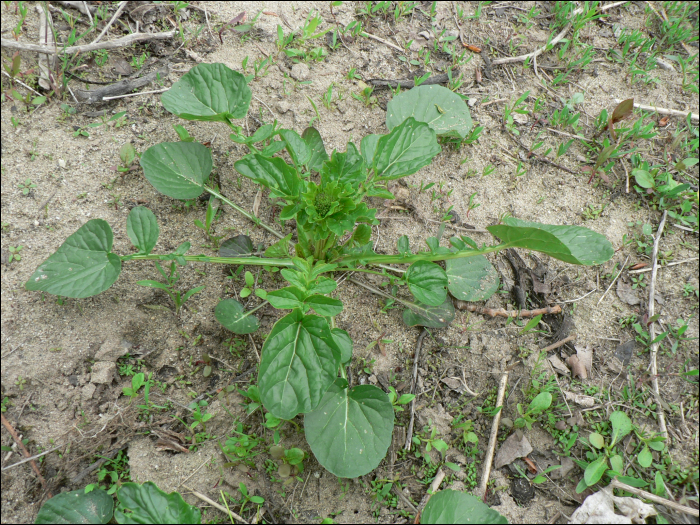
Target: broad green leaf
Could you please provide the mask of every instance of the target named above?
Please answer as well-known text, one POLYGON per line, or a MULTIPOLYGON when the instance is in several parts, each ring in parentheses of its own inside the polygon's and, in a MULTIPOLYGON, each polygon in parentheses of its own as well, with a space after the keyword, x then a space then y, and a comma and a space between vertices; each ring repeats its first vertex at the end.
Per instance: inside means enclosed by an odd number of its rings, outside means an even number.
POLYGON ((409 239, 407 235, 402 235, 397 242, 397 249, 399 253, 403 256, 407 256, 411 254, 410 248, 410 244, 409 239))
POLYGON ((112 496, 102 489, 97 488, 87 493, 82 489, 58 494, 44 503, 38 513, 35 523, 40 524, 105 524, 110 522, 112 517, 114 504, 112 496))
POLYGON ((67 238, 58 250, 40 265, 24 286, 27 290, 40 291, 71 298, 83 298, 99 294, 109 288, 117 279, 121 270, 121 259, 111 252, 113 237, 112 231, 108 223, 101 219, 92 219, 67 238))
POLYGON ((311 158, 311 150, 303 139, 294 130, 282 129, 279 134, 286 144, 286 148, 296 166, 302 166, 307 164, 311 158))
MULTIPOLYGON (((624 469, 624 462, 623 458, 619 455, 618 456, 617 454, 610 457, 610 463, 613 470, 619 473, 622 473, 624 469)), ((597 448, 601 448, 603 447, 599 447, 597 448)))
POLYGON ((212 171, 212 159, 210 150, 201 144, 194 142, 175 142, 171 143, 159 143, 146 150, 140 160, 146 179, 160 192, 174 199, 187 200, 199 197, 204 190, 204 185, 212 171))
POLYGON ((438 265, 432 262, 420 260, 414 263, 410 266, 404 276, 410 290, 419 301, 430 306, 438 306, 444 303, 447 295, 446 287, 448 283, 448 278, 444 270, 438 265))
POLYGON ((325 184, 335 181, 339 181, 343 184, 350 184, 353 188, 357 189, 360 183, 366 181, 367 173, 363 159, 352 142, 347 144, 347 150, 344 154, 336 151, 331 154, 331 159, 323 163, 321 170, 321 181, 325 184))
POLYGON ((584 472, 584 481, 589 487, 593 485, 599 481, 606 470, 608 465, 607 462, 607 458, 605 455, 601 455, 601 456, 587 466, 584 472))
POLYGON ((302 132, 302 137, 306 143, 311 152, 311 155, 307 165, 312 171, 320 172, 322 164, 328 159, 328 155, 326 152, 320 133, 314 127, 309 127, 302 132))
POLYGON ((139 253, 149 254, 155 246, 157 242, 159 234, 159 228, 155 216, 151 210, 142 206, 137 206, 130 211, 127 220, 127 233, 133 245, 139 249, 139 253))
POLYGON ((292 287, 287 287, 270 292, 267 295, 267 299, 274 308, 281 309, 287 309, 302 308, 306 295, 303 291, 293 285, 292 287))
POLYGON ((280 197, 292 200, 297 199, 299 195, 300 183, 299 177, 295 169, 280 158, 271 158, 258 154, 253 154, 245 157, 234 164, 235 169, 243 175, 270 189, 270 193, 272 197, 280 197))
POLYGON ((271 157, 278 152, 286 148, 286 142, 281 140, 272 142, 261 151, 261 155, 264 157, 271 157))
POLYGON ((647 468, 651 465, 653 459, 652 454, 648 446, 645 445, 642 451, 638 454, 637 459, 639 463, 642 467, 647 468))
POLYGON ((373 166, 373 161, 378 141, 384 135, 376 134, 371 134, 366 136, 362 139, 360 144, 361 148, 361 153, 363 158, 365 162, 365 166, 369 168, 373 166))
POLYGON ((616 411, 611 414, 609 419, 612 425, 613 430, 611 446, 615 444, 632 431, 632 425, 631 421, 625 412, 621 411, 616 411))
POLYGON ((219 251, 219 257, 237 257, 248 256, 252 254, 256 251, 251 239, 246 235, 240 234, 236 236, 228 239, 221 244, 219 251))
POLYGON ((153 482, 146 482, 141 485, 131 482, 124 482, 116 493, 119 503, 115 511, 114 516, 117 523, 124 524, 151 523, 158 524, 162 523, 177 524, 196 524, 201 523, 201 513, 199 509, 185 502, 181 495, 176 492, 167 494, 161 490, 153 482), (125 509, 133 511, 126 514, 125 509))
POLYGON ((618 481, 637 488, 644 488, 650 484, 639 478, 628 476, 618 476, 618 481))
POLYGON ((331 332, 336 344, 340 350, 341 354, 341 364, 345 364, 351 360, 353 352, 353 343, 351 338, 349 334, 344 330, 338 328, 334 328, 331 332))
POLYGON ((455 312, 452 300, 448 297, 442 305, 438 306, 431 306, 419 303, 411 303, 407 305, 408 307, 403 313, 403 320, 407 326, 423 326, 431 328, 442 328, 448 326, 454 318, 455 312))
POLYGON ((374 386, 364 385, 348 389, 346 380, 338 378, 328 390, 317 408, 305 416, 304 422, 306 438, 312 451, 320 464, 333 474, 342 478, 354 478, 367 474, 376 468, 385 456, 391 441, 394 422, 394 411, 386 393, 374 386))
POLYGON ((548 392, 540 392, 531 402, 528 408, 528 412, 531 414, 538 414, 542 412, 550 407, 552 402, 552 394, 548 392))
POLYGON ((426 124, 409 117, 401 124, 397 126, 388 134, 383 136, 378 140, 373 160, 373 166, 379 180, 397 179, 415 173, 421 168, 430 164, 432 160, 441 150, 436 138, 435 132, 426 124))
POLYGON ((259 327, 258 319, 251 312, 245 312, 243 306, 237 301, 233 299, 226 299, 219 302, 215 309, 215 316, 218 322, 231 332, 238 334, 247 334, 255 332, 259 327))
POLYGON ((333 279, 325 277, 319 277, 314 284, 310 286, 307 290, 309 294, 320 294, 325 295, 329 294, 334 291, 337 287, 337 282, 333 279))
POLYGON ((302 314, 300 310, 296 309, 289 314, 276 322, 263 347, 259 370, 258 383, 261 399, 266 409, 278 418, 290 420, 300 413, 306 413, 316 408, 323 396, 335 379, 340 363, 340 351, 334 341, 327 321, 321 317, 302 314))
POLYGON ((247 141, 247 143, 252 144, 266 140, 272 136, 275 132, 275 128, 274 124, 264 124, 254 132, 247 141))
POLYGON ((392 130, 407 118, 412 117, 418 121, 427 123, 438 135, 463 139, 467 136, 472 127, 472 120, 466 102, 458 95, 445 87, 437 85, 419 86, 395 96, 387 105, 386 122, 387 129, 392 130))
POLYGON ((225 122, 231 119, 239 119, 246 116, 252 95, 243 75, 221 64, 199 64, 191 69, 161 97, 162 105, 170 112, 186 120, 219 121, 225 122))
POLYGON ((289 245, 291 238, 293 234, 291 233, 279 240, 266 249, 263 255, 268 258, 284 258, 289 257, 289 245))
POLYGON ((486 301, 497 291, 500 282, 498 273, 485 256, 481 255, 456 259, 446 260, 446 273, 448 280, 448 289, 455 298, 466 301, 486 301))
POLYGON ((593 265, 600 264, 610 259, 614 253, 612 245, 605 236, 583 227, 563 225, 549 225, 526 221, 511 217, 503 219, 505 224, 487 226, 489 232, 500 238, 507 247, 519 247, 541 252, 555 258, 572 264, 593 265))
POLYGON ((600 449, 603 448, 604 444, 604 439, 602 435, 598 433, 591 433, 589 436, 589 440, 590 444, 596 448, 600 449))
POLYGON ((305 300, 304 303, 314 309, 319 315, 327 317, 332 317, 337 315, 343 311, 343 305, 341 301, 324 295, 312 295, 305 300))
POLYGON ((353 234, 353 241, 358 243, 359 245, 363 245, 367 244, 370 240, 372 231, 371 226, 367 224, 359 224, 356 228, 353 234))
POLYGON ((637 169, 632 171, 633 176, 634 175, 636 183, 643 188, 654 188, 655 184, 654 178, 648 171, 641 169, 637 169))
POLYGON ((493 510, 477 498, 467 493, 451 490, 442 490, 431 497, 420 516, 420 524, 508 524, 506 518, 499 513, 493 510))

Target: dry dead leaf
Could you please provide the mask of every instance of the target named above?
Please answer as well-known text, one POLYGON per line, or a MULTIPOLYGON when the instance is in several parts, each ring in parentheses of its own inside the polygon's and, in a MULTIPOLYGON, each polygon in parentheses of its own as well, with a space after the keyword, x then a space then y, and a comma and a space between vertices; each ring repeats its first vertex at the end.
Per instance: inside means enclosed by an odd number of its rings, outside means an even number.
POLYGON ((571 401, 581 406, 589 408, 595 406, 595 398, 591 396, 576 394, 568 391, 564 391, 564 394, 567 400, 571 401))
POLYGON ((584 348, 579 345, 574 345, 577 352, 577 356, 579 361, 585 368, 589 377, 591 375, 592 367, 592 349, 588 346, 584 348))
POLYGON ((453 377, 445 378, 441 381, 446 385, 452 390, 460 394, 464 392, 464 388, 459 378, 453 377))
POLYGON ((557 372, 563 375, 569 376, 570 372, 564 363, 555 355, 551 355, 548 359, 557 372))
POLYGON ((529 455, 534 450, 526 437, 520 431, 516 431, 508 437, 498 450, 494 462, 494 467, 499 468, 511 463, 516 459, 529 455))
POLYGON ((566 362, 571 369, 573 377, 578 377, 585 380, 588 376, 585 366, 580 362, 577 355, 573 355, 568 358, 566 362))
POLYGON ((628 497, 615 497, 612 493, 612 488, 606 487, 587 497, 581 506, 573 513, 569 522, 571 524, 619 524, 646 523, 646 518, 658 514, 653 506, 644 503, 634 498, 628 497), (624 514, 615 514, 614 509, 615 505, 624 514))
POLYGON ((552 479, 564 479, 567 475, 574 467, 575 465, 573 461, 570 457, 561 457, 561 468, 557 469, 553 471, 549 474, 552 479))
POLYGON ((618 296, 621 300, 627 304, 632 305, 636 305, 641 303, 636 291, 632 287, 631 285, 621 280, 618 280, 617 288, 616 292, 618 296))

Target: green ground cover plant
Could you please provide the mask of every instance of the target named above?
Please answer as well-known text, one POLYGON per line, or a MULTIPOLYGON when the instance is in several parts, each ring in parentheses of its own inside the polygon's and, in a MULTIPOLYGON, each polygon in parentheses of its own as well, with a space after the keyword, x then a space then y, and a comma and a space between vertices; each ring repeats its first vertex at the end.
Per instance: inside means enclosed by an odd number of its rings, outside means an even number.
MULTIPOLYGON (((407 235, 398 240, 396 254, 379 254, 372 250, 371 234, 376 212, 366 201, 371 198, 394 199, 386 184, 429 166, 442 149, 441 144, 467 139, 473 126, 465 102, 447 88, 423 85, 395 96, 387 108, 387 134, 367 135, 358 146, 349 141, 345 152, 333 151, 329 157, 318 130, 308 127, 302 134, 267 123, 248 137, 232 120, 246 117, 252 95, 244 76, 221 64, 199 64, 161 96, 165 109, 186 120, 221 122, 230 128, 232 141, 246 145, 250 152, 234 163, 236 171, 267 189, 282 221, 296 220, 296 242, 237 205, 208 183, 213 165, 210 149, 195 141, 159 143, 146 150, 139 160, 147 180, 162 194, 181 201, 196 199, 206 191, 280 239, 259 255, 250 238, 241 234, 222 243, 217 256, 187 255, 191 244, 185 240, 172 254, 152 254, 160 233, 155 215, 145 207, 134 207, 127 218, 127 233, 138 252, 122 256, 112 252, 113 231, 106 221, 93 218, 66 239, 62 246, 37 268, 25 288, 71 298, 85 298, 104 292, 118 279, 123 262, 138 261, 170 262, 172 269, 193 262, 254 266, 279 273, 288 285, 273 291, 256 290, 256 294, 278 309, 291 311, 275 323, 263 346, 258 378, 259 401, 274 419, 291 420, 303 413, 306 438, 318 462, 338 477, 357 477, 375 470, 388 451, 394 424, 394 408, 389 395, 373 385, 349 386, 346 371, 354 350, 349 333, 335 326, 335 317, 344 309, 341 301, 332 296, 338 285, 333 275, 347 271, 380 274, 390 286, 389 298, 406 307, 402 317, 408 326, 447 327, 456 315, 451 297, 468 301, 484 301, 497 291, 499 276, 485 255, 513 247, 535 250, 570 264, 598 265, 613 257, 613 247, 604 236, 579 226, 546 225, 508 217, 487 228, 500 243, 480 246, 467 236, 451 237, 448 246, 440 246, 440 235, 426 239, 427 249, 412 252, 407 235), (387 265, 409 265, 405 271, 387 265)), ((236 299, 224 298, 215 308, 216 319, 235 334, 250 334, 260 327, 254 312, 267 302, 247 311, 236 299)))

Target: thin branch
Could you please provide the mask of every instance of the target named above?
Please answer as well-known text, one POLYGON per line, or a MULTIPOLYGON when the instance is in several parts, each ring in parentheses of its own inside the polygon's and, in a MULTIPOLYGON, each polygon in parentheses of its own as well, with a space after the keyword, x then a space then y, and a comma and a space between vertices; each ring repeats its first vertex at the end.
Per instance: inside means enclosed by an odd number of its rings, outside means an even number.
POLYGON ((466 301, 454 300, 454 306, 458 309, 492 317, 503 317, 507 318, 514 317, 530 318, 538 315, 557 314, 561 313, 562 309, 559 305, 532 310, 515 310, 495 309, 482 307, 468 303, 466 301))
POLYGON ((596 306, 598 306, 617 280, 624 269, 629 259, 628 255, 616 277, 613 280, 609 286, 599 300, 596 306))
POLYGON ((18 83, 19 84, 37 95, 41 96, 41 94, 29 86, 17 79, 12 77, 3 69, 0 72, 9 78, 13 81, 18 83))
MULTIPOLYGON (((428 332, 424 327, 417 341, 414 357, 413 378, 410 392, 414 395, 417 381, 417 375, 418 363, 420 359, 420 353, 423 340, 428 332)), ((404 447, 405 450, 410 450, 412 442, 412 438, 415 414, 415 396, 411 402, 411 414, 409 426, 407 432, 407 438, 404 447)))
POLYGON ((22 451, 24 455, 28 460, 32 468, 37 475, 42 486, 47 492, 48 499, 52 497, 51 493, 48 489, 47 484, 36 463, 15 430, 3 414, 0 414, 2 424, 6 428, 22 451))
POLYGON ((614 488, 618 488, 654 502, 683 513, 696 517, 700 517, 699 510, 676 503, 676 502, 656 495, 640 489, 620 482, 616 478, 611 482, 610 486, 614 488))
POLYGON ((66 54, 85 53, 91 51, 103 49, 112 49, 125 47, 141 41, 172 39, 177 33, 177 31, 170 31, 151 34, 143 33, 130 34, 120 38, 106 42, 91 43, 91 44, 57 48, 50 46, 20 43, 13 40, 4 39, 0 39, 0 47, 40 53, 49 53, 66 54))
MULTIPOLYGON (((487 452, 480 484, 475 493, 476 496, 483 499, 485 494, 492 465, 494 452, 495 450, 502 409, 500 409, 495 415, 493 420, 487 452)), ((496 405, 496 410, 503 406, 504 396, 508 380, 509 372, 505 371, 502 376, 500 381, 496 405)))
POLYGON ((227 514, 232 518, 237 520, 244 524, 248 525, 248 522, 239 515, 214 501, 205 495, 198 492, 187 486, 184 486, 185 489, 189 491, 193 495, 211 505, 226 514, 227 514))
MULTIPOLYGON (((698 261, 699 257, 691 257, 693 258, 686 259, 665 264, 664 266, 657 265, 657 269, 661 269, 666 268, 672 266, 679 265, 694 261, 698 261)), ((627 273, 632 274, 645 273, 653 270, 653 268, 643 268, 645 269, 632 270, 627 273)))
POLYGON ((32 461, 57 450, 65 446, 66 445, 59 445, 52 448, 30 457, 24 457, 26 458, 10 465, 3 467, 2 471, 8 470, 22 464, 32 461))
POLYGON ((98 36, 91 44, 95 44, 99 43, 102 38, 113 24, 118 18, 121 14, 125 8, 128 2, 126 1, 121 1, 114 15, 106 25, 98 36))
POLYGON ((384 44, 400 52, 400 53, 404 53, 404 50, 396 45, 386 40, 380 38, 374 35, 370 34, 366 32, 362 32, 360 36, 365 36, 369 38, 384 44))
POLYGON ((171 88, 166 88, 162 89, 142 92, 140 92, 127 94, 115 96, 106 97, 102 97, 102 100, 105 101, 130 97, 149 94, 153 94, 162 93, 169 90, 171 88))
MULTIPOLYGON (((651 366, 652 386, 657 407, 657 415, 660 433, 668 440, 668 432, 666 426, 663 406, 660 395, 658 381, 657 360, 658 342, 651 345, 651 366)), ((657 271, 657 261, 659 245, 667 217, 667 211, 664 212, 654 240, 652 255, 652 273, 650 281, 649 290, 648 315, 650 319, 654 316, 655 300, 655 290, 657 271)), ((651 322, 649 328, 649 336, 652 341, 655 339, 655 322, 651 322)))
MULTIPOLYGON (((659 107, 651 105, 642 104, 634 103, 634 108, 641 109, 645 111, 655 112, 659 114, 665 115, 676 116, 686 118, 689 113, 691 115, 691 119, 697 122, 700 118, 699 114, 688 111, 683 111, 659 107)), ((616 103, 622 102, 621 100, 615 99, 616 103)))
POLYGON ((572 334, 567 337, 542 349, 541 348, 541 352, 547 352, 556 349, 573 340, 576 339, 576 334, 572 334))

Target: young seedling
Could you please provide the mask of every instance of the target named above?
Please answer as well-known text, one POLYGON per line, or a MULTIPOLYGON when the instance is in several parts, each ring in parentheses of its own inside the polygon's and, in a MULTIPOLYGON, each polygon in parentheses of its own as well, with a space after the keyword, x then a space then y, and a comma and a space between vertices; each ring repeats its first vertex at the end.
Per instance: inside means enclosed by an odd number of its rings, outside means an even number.
MULTIPOLYGON (((175 200, 194 200, 206 191, 279 239, 260 255, 249 238, 234 251, 216 256, 186 255, 191 245, 186 241, 174 253, 152 253, 159 237, 156 216, 143 206, 132 209, 127 219, 127 232, 138 252, 120 256, 112 252, 112 230, 105 220, 92 219, 70 236, 54 255, 40 265, 25 285, 27 289, 75 298, 91 297, 108 289, 117 279, 125 262, 153 260, 166 281, 144 284, 167 291, 178 307, 201 286, 181 296, 172 290, 177 277, 176 267, 196 262, 277 268, 286 285, 265 295, 272 307, 288 311, 272 328, 262 349, 257 384, 259 402, 268 411, 266 425, 279 425, 303 414, 304 433, 311 450, 325 468, 339 477, 359 477, 375 469, 387 453, 393 432, 394 408, 387 394, 374 385, 349 386, 346 371, 353 357, 353 343, 348 333, 335 325, 335 317, 344 310, 343 302, 332 296, 338 285, 334 275, 346 271, 379 273, 391 279, 383 265, 407 265, 400 278, 394 278, 394 294, 371 290, 405 308, 402 319, 408 326, 447 327, 456 316, 451 298, 485 302, 499 287, 498 273, 485 256, 509 248, 533 249, 571 264, 598 265, 613 257, 612 244, 603 236, 583 227, 546 225, 508 217, 487 229, 501 240, 497 245, 479 245, 467 236, 449 238, 449 246, 440 246, 440 237, 429 237, 422 251, 413 252, 405 235, 397 242, 397 254, 375 253, 371 236, 377 210, 368 206, 366 198, 394 199, 386 184, 427 167, 442 150, 438 138, 463 142, 473 127, 467 106, 458 95, 441 86, 420 86, 395 96, 387 105, 387 134, 365 136, 358 146, 349 142, 345 152, 326 153, 319 131, 310 127, 300 135, 275 123, 262 125, 251 137, 232 121, 246 117, 252 94, 243 76, 221 64, 198 64, 161 96, 165 109, 185 119, 220 122, 232 131, 231 139, 246 146, 250 152, 233 164, 239 174, 268 189, 271 200, 281 209, 279 219, 296 222, 296 242, 265 223, 208 184, 213 166, 211 149, 196 142, 166 142, 149 147, 139 159, 146 178, 158 191, 175 200), (159 265, 166 260, 172 264, 169 276, 159 265), (212 89, 223 90, 220 97, 209 98, 212 89), (290 162, 274 154, 286 149, 290 162)), ((260 321, 237 300, 225 298, 215 307, 214 316, 227 330, 243 335, 257 331, 260 321)), ((438 443, 430 436, 431 448, 438 443)))
POLYGON ((23 195, 27 196, 33 189, 37 187, 37 185, 30 180, 32 179, 27 178, 24 183, 22 183, 18 184, 18 188, 21 190, 23 195))
MULTIPOLYGON (((174 302, 176 315, 179 315, 180 310, 187 300, 193 295, 202 291, 206 286, 196 287, 182 294, 179 290, 174 290, 174 286, 180 278, 176 263, 176 261, 172 261, 170 265, 169 274, 165 272, 158 261, 155 262, 155 266, 165 279, 165 283, 153 280, 138 280, 136 284, 147 287, 160 289, 166 292, 174 302)), ((184 254, 189 248, 190 243, 186 242, 175 252, 177 257, 183 257, 180 253, 184 254)))
POLYGON ((22 258, 20 252, 23 248, 23 247, 24 246, 20 245, 15 247, 9 245, 8 249, 9 253, 8 264, 12 263, 14 261, 19 262, 22 258))
POLYGON ((552 395, 548 392, 542 392, 533 399, 526 410, 524 410, 522 404, 517 404, 517 411, 520 416, 515 420, 514 424, 515 428, 520 428, 527 426, 528 430, 532 429, 532 425, 536 420, 537 416, 549 408, 552 401, 552 395))
POLYGON ((403 406, 408 404, 415 398, 415 394, 403 394, 399 397, 394 387, 390 385, 388 395, 393 407, 395 412, 400 412, 404 410, 403 406))

